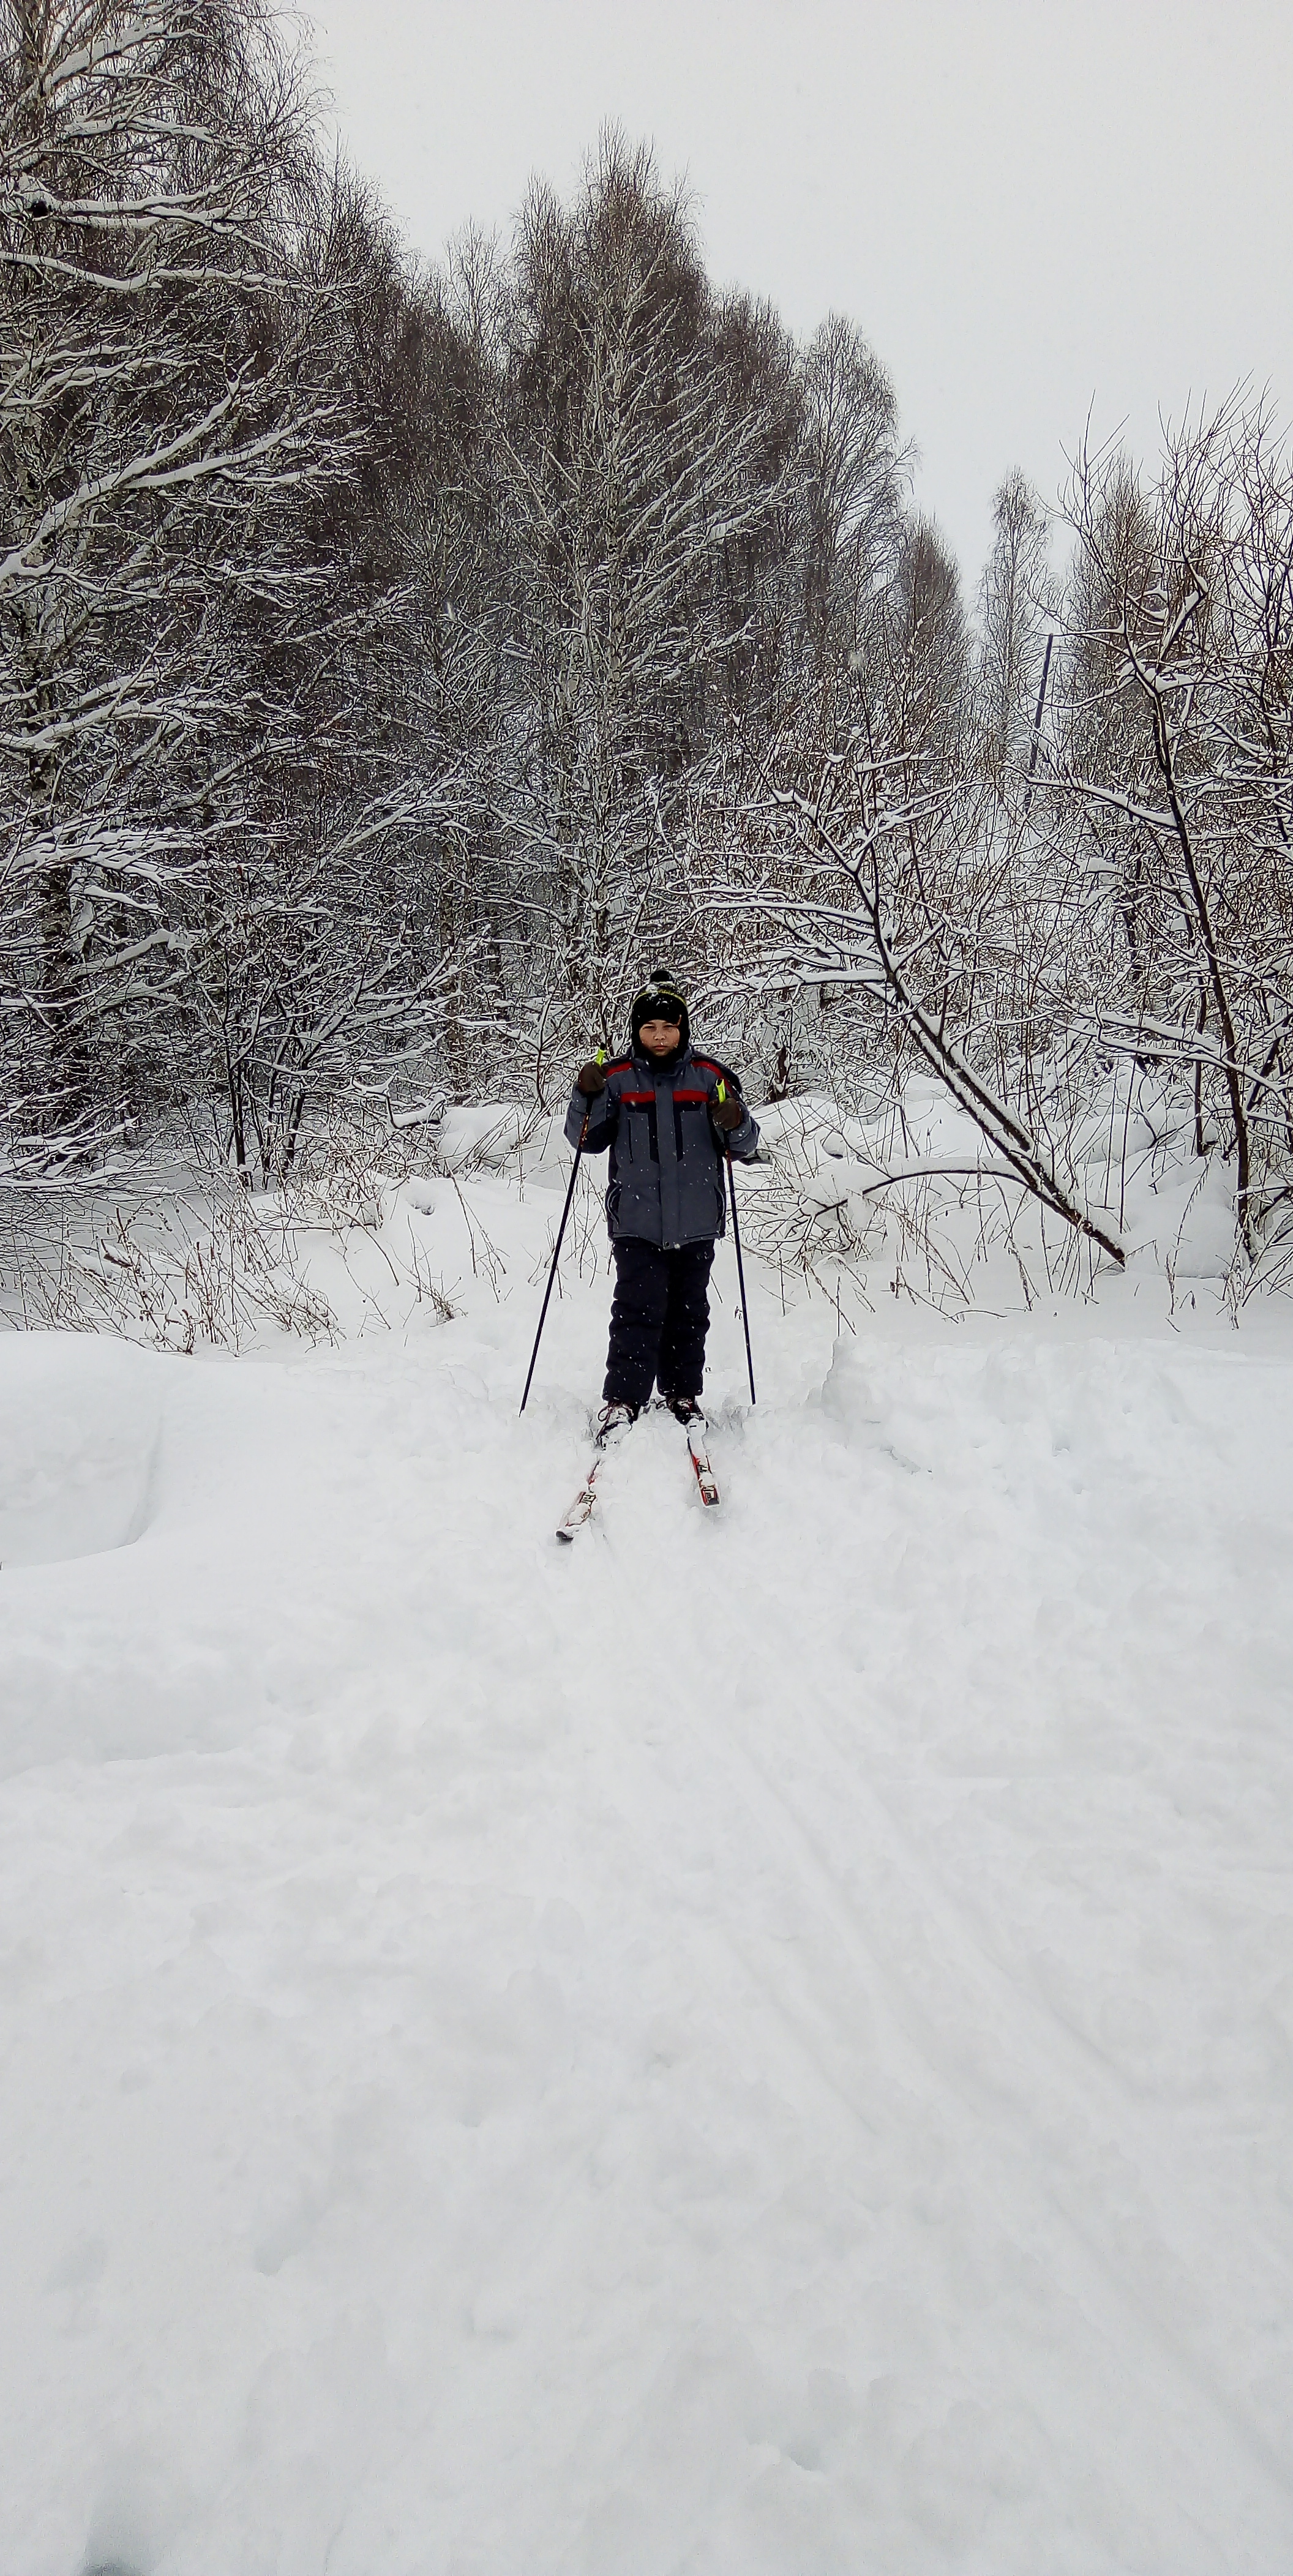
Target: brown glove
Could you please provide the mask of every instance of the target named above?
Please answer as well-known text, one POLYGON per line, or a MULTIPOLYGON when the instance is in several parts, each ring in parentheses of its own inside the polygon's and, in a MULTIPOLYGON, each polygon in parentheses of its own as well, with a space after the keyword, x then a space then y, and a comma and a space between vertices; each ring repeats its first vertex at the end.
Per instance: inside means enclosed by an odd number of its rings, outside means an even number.
POLYGON ((584 1097, 591 1099, 601 1094, 606 1086, 606 1078, 604 1066, 594 1061, 584 1065, 578 1074, 576 1087, 584 1097))
POLYGON ((741 1125, 745 1113, 742 1102, 735 1096, 730 1094, 713 1104, 711 1112, 715 1126, 724 1133, 730 1133, 741 1125))

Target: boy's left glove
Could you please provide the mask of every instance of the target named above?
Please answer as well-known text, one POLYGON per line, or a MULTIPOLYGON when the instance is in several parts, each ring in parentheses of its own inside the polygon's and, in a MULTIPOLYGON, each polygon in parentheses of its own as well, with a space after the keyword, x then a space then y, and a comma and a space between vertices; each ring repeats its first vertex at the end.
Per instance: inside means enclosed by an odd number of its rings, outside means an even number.
POLYGON ((711 1114, 715 1125, 721 1132, 730 1133, 740 1126, 745 1114, 742 1102, 729 1094, 712 1105, 711 1114))

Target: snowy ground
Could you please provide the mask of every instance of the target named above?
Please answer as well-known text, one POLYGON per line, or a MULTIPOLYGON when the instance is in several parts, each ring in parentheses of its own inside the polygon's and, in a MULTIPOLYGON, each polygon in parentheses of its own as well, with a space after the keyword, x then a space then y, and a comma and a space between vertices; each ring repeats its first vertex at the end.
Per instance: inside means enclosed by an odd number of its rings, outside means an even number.
POLYGON ((380 1245, 319 1240, 310 1275, 346 1327, 335 1347, 167 1357, 104 1335, 0 1335, 3 2031, 0 2569, 4 2576, 526 2576, 922 2576, 950 2568, 987 2576, 1281 2576, 1293 2563, 1293 1947, 1290 1943, 1293 1325, 1285 1309, 1226 1322, 1127 1285, 954 1324, 888 1293, 879 1260, 851 1320, 764 1265, 752 1298, 761 1401, 750 1417, 726 1251, 710 1378, 722 1515, 701 1515, 674 1425, 648 1422, 607 1469, 605 1523, 562 1552, 550 1532, 578 1477, 608 1298, 594 1235, 570 1270, 525 1420, 516 1415, 558 1169, 408 1184, 386 1210, 459 1313, 396 1295, 380 1245))

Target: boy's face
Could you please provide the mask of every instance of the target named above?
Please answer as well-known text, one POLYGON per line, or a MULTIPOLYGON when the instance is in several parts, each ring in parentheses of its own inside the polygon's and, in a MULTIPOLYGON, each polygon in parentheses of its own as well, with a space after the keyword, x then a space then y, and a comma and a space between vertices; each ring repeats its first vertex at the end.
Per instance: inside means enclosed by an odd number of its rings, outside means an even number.
POLYGON ((656 1017, 643 1023, 639 1033, 641 1042, 651 1057, 660 1060, 676 1049, 680 1039, 680 1030, 677 1024, 656 1017))

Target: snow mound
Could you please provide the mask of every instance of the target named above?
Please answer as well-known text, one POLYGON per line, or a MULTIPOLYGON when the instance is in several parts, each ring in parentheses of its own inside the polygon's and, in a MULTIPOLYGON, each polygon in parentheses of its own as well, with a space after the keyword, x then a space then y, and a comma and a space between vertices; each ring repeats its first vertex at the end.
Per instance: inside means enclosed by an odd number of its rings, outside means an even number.
POLYGON ((446 1112, 438 1135, 437 1159, 443 1169, 455 1172, 474 1162, 492 1169, 500 1168, 520 1145, 524 1127, 524 1114, 515 1103, 495 1103, 455 1107, 446 1112))
POLYGON ((56 1563, 119 1549, 138 1539, 147 1523, 150 1476, 160 1431, 162 1382, 157 1358, 122 1342, 68 1333, 9 1335, 0 1342, 0 1414, 5 1426, 0 1461, 0 1568, 56 1563))
POLYGON ((1236 1211, 1234 1172, 1216 1157, 1208 1165, 1170 1165, 1161 1178, 1128 1191, 1128 1211, 1134 1241, 1180 1281, 1223 1281, 1234 1264, 1236 1211))

